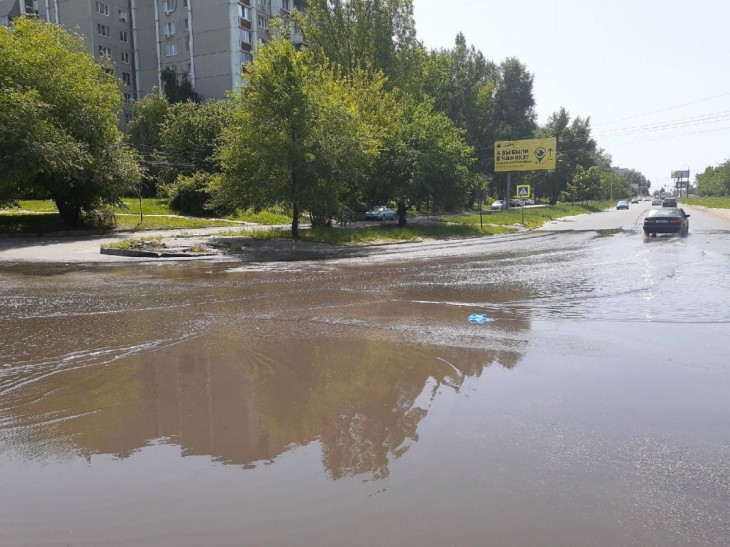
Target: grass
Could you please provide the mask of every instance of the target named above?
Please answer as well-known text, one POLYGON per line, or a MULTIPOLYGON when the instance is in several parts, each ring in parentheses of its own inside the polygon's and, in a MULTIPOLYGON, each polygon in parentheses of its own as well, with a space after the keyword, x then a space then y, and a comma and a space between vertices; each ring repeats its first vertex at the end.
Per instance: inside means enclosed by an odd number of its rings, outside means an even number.
POLYGON ((9 213, 4 210, 0 215, 0 233, 13 234, 40 234, 52 232, 65 231, 68 229, 61 219, 60 214, 43 213, 13 212, 9 213))
MULTIPOLYGON (((169 208, 168 200, 163 198, 142 198, 142 215, 176 215, 177 213, 169 208)), ((140 203, 138 199, 131 198, 127 199, 123 199, 124 207, 115 207, 111 208, 113 213, 135 214, 139 215, 140 207, 140 203)))
POLYGON ((193 229, 211 227, 230 227, 235 225, 225 220, 212 220, 193 217, 144 216, 142 223, 136 215, 129 216, 116 215, 117 224, 116 229, 138 231, 168 229, 193 229))
MULTIPOLYGON (((423 239, 443 239, 505 233, 517 230, 514 226, 523 225, 521 209, 496 212, 483 215, 484 228, 479 229, 480 219, 478 214, 444 215, 441 222, 431 223, 411 223, 403 230, 394 224, 372 227, 349 229, 324 229, 302 230, 300 236, 302 240, 341 246, 423 239)), ((115 208, 117 225, 115 229, 137 231, 168 229, 195 229, 207 227, 230 227, 234 225, 224 219, 207 219, 195 217, 153 215, 174 215, 163 198, 143 199, 143 221, 138 220, 139 202, 133 199, 127 201, 129 209, 115 208)), ((25 234, 37 234, 68 230, 61 220, 52 201, 20 201, 20 207, 0 210, 0 233, 25 234)), ((598 211, 612 207, 613 203, 595 202, 589 205, 565 204, 546 207, 528 208, 524 210, 524 227, 537 227, 554 218, 598 211)), ((271 210, 257 213, 250 211, 238 212, 232 219, 270 225, 275 224, 290 224, 291 218, 280 211, 271 210)), ((241 233, 248 236, 273 239, 290 237, 290 229, 274 229, 262 231, 241 233)))
POLYGON ((682 204, 702 206, 710 208, 717 208, 730 209, 730 197, 699 197, 695 198, 680 198, 682 204))
MULTIPOLYGON (((562 217, 579 215, 585 213, 601 211, 609 208, 614 204, 607 202, 594 202, 588 205, 580 204, 560 204, 552 206, 529 208, 521 209, 517 208, 504 211, 497 211, 484 214, 482 218, 484 225, 510 226, 523 225, 529 228, 536 228, 551 220, 562 217), (523 222, 523 211, 524 213, 524 225, 523 222)), ((467 225, 480 225, 480 214, 474 214, 447 216, 441 217, 444 222, 467 225)))
MULTIPOLYGON (((426 239, 443 239, 472 237, 514 232, 514 228, 502 226, 487 226, 481 231, 478 226, 443 223, 412 223, 402 229, 394 224, 370 227, 341 229, 337 228, 319 228, 300 230, 299 239, 303 241, 326 244, 334 246, 350 246, 381 243, 410 241, 426 239)), ((266 230, 244 231, 234 235, 242 235, 259 239, 291 239, 291 230, 278 228, 266 230)))
POLYGON ((104 248, 130 250, 160 250, 163 248, 162 241, 162 236, 157 236, 153 237, 145 237, 137 239, 129 239, 105 244, 100 247, 104 248))

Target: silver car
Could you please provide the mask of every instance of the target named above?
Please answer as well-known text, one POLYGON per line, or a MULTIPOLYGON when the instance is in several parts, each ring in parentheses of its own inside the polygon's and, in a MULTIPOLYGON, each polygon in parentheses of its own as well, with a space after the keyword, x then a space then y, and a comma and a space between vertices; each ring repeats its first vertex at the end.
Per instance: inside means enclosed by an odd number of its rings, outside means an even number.
POLYGON ((392 220, 396 217, 396 212, 392 209, 386 206, 376 206, 366 212, 365 216, 366 220, 376 220, 383 221, 388 220, 392 220))

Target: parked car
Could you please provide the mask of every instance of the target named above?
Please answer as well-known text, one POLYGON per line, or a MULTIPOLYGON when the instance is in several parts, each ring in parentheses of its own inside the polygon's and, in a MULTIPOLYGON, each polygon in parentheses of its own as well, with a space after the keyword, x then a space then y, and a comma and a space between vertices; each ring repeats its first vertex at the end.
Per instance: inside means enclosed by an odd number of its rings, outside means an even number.
POLYGON ((631 199, 631 203, 634 204, 638 204, 639 202, 639 198, 635 196, 631 199))
POLYGON ((367 221, 372 219, 382 221, 388 220, 392 220, 396 217, 396 212, 392 209, 386 206, 376 206, 366 212, 365 217, 367 221))
POLYGON ((628 210, 629 209, 629 205, 628 201, 624 200, 621 200, 617 202, 616 208, 617 210, 626 209, 628 210))
POLYGON ((524 200, 523 201, 524 205, 534 205, 535 202, 534 201, 532 198, 528 198, 524 200))
POLYGON ((663 201, 663 199, 658 197, 656 197, 652 199, 652 206, 658 205, 662 205, 663 201))
POLYGON ((495 200, 491 205, 491 210, 502 210, 506 209, 506 203, 502 200, 495 200))
POLYGON ((662 207, 666 207, 675 208, 677 207, 677 202, 676 198, 672 197, 664 198, 664 199, 662 203, 662 207))
POLYGON ((652 198, 649 196, 645 196, 643 199, 643 201, 652 201, 652 198))
POLYGON ((509 200, 509 206, 512 207, 521 207, 525 204, 524 203, 521 199, 518 199, 514 198, 509 200))
POLYGON ((646 236, 656 237, 656 233, 677 233, 682 237, 687 236, 689 223, 687 219, 691 216, 686 214, 684 210, 680 208, 663 207, 650 210, 644 220, 643 229, 646 236))

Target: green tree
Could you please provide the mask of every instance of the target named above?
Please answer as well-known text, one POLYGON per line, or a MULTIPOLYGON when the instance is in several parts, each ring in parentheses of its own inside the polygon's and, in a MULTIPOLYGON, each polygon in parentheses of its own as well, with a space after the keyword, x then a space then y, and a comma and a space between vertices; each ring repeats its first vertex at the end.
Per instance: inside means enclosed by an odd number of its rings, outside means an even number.
POLYGON ((555 204, 571 182, 579 165, 586 170, 598 163, 602 159, 595 141, 591 136, 590 119, 578 117, 572 120, 569 113, 563 108, 551 115, 546 124, 537 131, 537 137, 557 137, 557 148, 556 169, 551 172, 537 172, 529 176, 531 183, 535 185, 537 195, 546 196, 551 204, 555 204))
POLYGON ((215 157, 216 148, 224 126, 230 121, 233 104, 228 100, 212 100, 201 104, 190 101, 171 105, 160 127, 160 141, 158 158, 169 164, 175 175, 183 171, 205 171, 211 173, 220 170, 215 157))
POLYGON ((131 146, 136 149, 141 156, 141 162, 146 168, 144 175, 144 181, 140 189, 142 195, 153 196, 157 195, 158 189, 164 181, 165 168, 160 156, 162 126, 166 118, 171 105, 166 95, 154 88, 152 93, 133 103, 132 107, 133 117, 127 128, 127 139, 131 146))
POLYGON ((161 129, 170 108, 170 102, 165 94, 159 92, 153 88, 153 92, 138 101, 134 102, 132 106, 132 120, 127 128, 128 140, 147 159, 152 159, 159 150, 161 143, 161 129))
POLYGON ((708 166, 703 173, 697 176, 697 192, 702 196, 721 196, 730 194, 730 159, 716 166, 708 166))
POLYGON ((166 67, 161 72, 162 87, 164 95, 168 98, 169 102, 175 104, 190 101, 198 103, 202 101, 202 97, 195 91, 186 74, 182 76, 182 80, 179 80, 176 70, 171 67, 166 67))
POLYGON ((3 167, 0 176, 0 196, 18 197, 29 191, 42 191, 54 200, 63 219, 70 227, 80 222, 82 210, 89 212, 103 205, 118 202, 122 195, 139 180, 140 172, 136 155, 122 145, 122 133, 117 128, 122 99, 116 80, 104 71, 104 67, 85 52, 82 36, 69 34, 59 26, 29 18, 17 18, 12 29, 0 27, 0 163, 3 167))
POLYGON ((292 213, 292 238, 298 238, 299 216, 303 210, 309 211, 314 225, 323 224, 336 214, 353 183, 363 177, 377 153, 379 142, 358 111, 357 94, 351 86, 336 77, 329 66, 317 64, 309 50, 297 51, 286 38, 277 37, 262 48, 247 73, 248 85, 240 90, 235 100, 233 124, 225 128, 220 155, 224 175, 216 189, 216 201, 254 209, 283 204, 290 206, 292 213))
POLYGON ((586 202, 591 200, 598 199, 601 195, 602 172, 595 165, 586 170, 583 166, 579 165, 572 180, 568 184, 565 191, 563 192, 562 201, 579 202, 586 202))
POLYGON ((464 34, 457 34, 454 48, 431 52, 424 63, 423 76, 423 91, 435 99, 435 110, 447 115, 455 125, 463 130, 466 141, 475 151, 474 169, 486 177, 490 171, 491 159, 486 149, 487 143, 495 141, 494 89, 498 78, 498 69, 495 64, 487 60, 481 52, 472 46, 468 48, 464 34))
POLYGON ((309 0, 305 17, 302 22, 308 46, 319 61, 328 60, 338 67, 346 74, 352 74, 359 70, 364 70, 372 74, 381 72, 388 78, 390 86, 412 91, 419 80, 420 63, 424 52, 416 38, 416 33, 412 0, 309 0))

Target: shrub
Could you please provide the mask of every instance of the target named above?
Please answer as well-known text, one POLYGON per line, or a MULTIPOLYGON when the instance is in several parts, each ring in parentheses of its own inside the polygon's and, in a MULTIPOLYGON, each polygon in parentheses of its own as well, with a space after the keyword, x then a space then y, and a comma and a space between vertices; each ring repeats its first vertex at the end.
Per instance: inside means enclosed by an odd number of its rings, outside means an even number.
POLYGON ((211 211, 205 206, 211 201, 212 194, 209 188, 213 175, 202 172, 197 172, 190 176, 179 175, 173 185, 169 187, 168 191, 170 208, 177 212, 188 214, 195 216, 204 216, 211 211))

